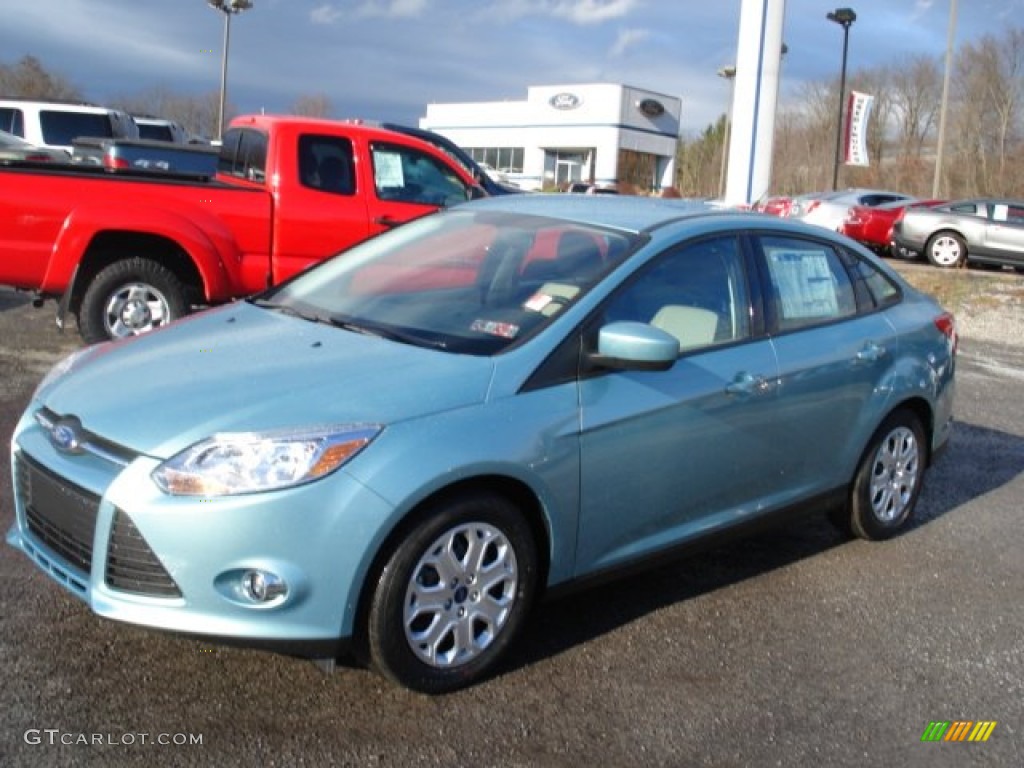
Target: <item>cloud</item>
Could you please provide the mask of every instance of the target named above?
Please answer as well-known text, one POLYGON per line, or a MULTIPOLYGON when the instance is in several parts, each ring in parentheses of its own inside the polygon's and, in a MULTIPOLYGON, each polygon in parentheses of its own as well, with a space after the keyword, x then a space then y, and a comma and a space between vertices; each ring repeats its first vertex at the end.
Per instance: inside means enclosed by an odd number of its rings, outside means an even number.
POLYGON ((342 11, 331 4, 326 3, 317 7, 311 11, 310 16, 311 21, 315 24, 328 25, 332 24, 342 16, 342 11))
POLYGON ((491 12, 506 18, 521 18, 531 16, 546 16, 565 20, 577 25, 590 25, 626 16, 641 5, 641 0, 501 0, 492 6, 491 12))
POLYGON ((362 17, 410 18, 421 16, 428 6, 428 0, 386 0, 382 2, 378 0, 369 0, 360 7, 357 13, 362 17))
POLYGON ((652 35, 650 31, 645 29, 623 29, 619 33, 615 42, 609 52, 611 57, 621 57, 631 48, 641 43, 652 35))

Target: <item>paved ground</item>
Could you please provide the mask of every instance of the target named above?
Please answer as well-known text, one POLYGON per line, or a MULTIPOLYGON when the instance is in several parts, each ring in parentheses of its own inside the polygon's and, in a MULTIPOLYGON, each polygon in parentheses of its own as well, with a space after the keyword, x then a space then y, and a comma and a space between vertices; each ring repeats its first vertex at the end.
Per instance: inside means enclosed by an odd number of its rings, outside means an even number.
MULTIPOLYGON (((5 672, 0 690, 0 766, 96 765, 265 766, 581 766, 1018 766, 1024 764, 1024 543, 1021 507, 1024 496, 1024 331, 1013 345, 965 336, 959 368, 958 429, 950 448, 930 474, 914 529, 885 545, 845 540, 823 521, 797 525, 542 607, 502 675, 476 688, 443 698, 428 698, 396 689, 364 670, 346 669, 327 677, 306 662, 252 651, 218 648, 99 620, 36 571, 23 556, 0 544, 0 654, 5 672), (921 743, 921 735, 931 720, 996 720, 988 743, 921 743)), ((76 347, 76 336, 60 337, 52 326, 52 306, 34 311, 25 298, 0 288, 0 434, 8 436, 35 383, 59 354, 76 347)), ((0 472, 0 530, 6 531, 13 517, 9 472, 0 472)))

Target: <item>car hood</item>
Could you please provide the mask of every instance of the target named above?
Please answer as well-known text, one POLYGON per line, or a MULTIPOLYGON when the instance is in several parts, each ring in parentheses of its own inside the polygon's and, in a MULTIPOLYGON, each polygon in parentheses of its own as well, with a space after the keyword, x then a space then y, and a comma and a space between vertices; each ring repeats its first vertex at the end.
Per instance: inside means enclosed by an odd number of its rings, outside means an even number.
POLYGON ((87 350, 71 372, 40 391, 41 403, 59 416, 76 416, 87 431, 137 452, 165 459, 194 443, 215 433, 297 428, 334 424, 387 424, 480 402, 485 398, 494 368, 490 359, 421 348, 311 322, 241 303, 195 316, 151 334, 87 350))

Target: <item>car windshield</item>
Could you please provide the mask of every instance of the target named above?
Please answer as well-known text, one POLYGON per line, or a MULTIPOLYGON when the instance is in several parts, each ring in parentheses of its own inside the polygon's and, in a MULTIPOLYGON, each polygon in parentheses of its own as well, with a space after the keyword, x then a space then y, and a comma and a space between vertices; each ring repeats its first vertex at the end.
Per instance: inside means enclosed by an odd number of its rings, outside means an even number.
POLYGON ((453 352, 480 355, 496 354, 537 333, 589 290, 636 246, 640 236, 546 217, 461 209, 426 217, 368 241, 252 300, 255 305, 358 332, 453 352))

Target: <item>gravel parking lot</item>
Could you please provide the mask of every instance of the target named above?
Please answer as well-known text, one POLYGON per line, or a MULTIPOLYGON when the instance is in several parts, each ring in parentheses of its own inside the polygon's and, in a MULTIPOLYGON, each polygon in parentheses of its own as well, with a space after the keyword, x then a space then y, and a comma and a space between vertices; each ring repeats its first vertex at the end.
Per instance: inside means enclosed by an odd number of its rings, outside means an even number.
MULTIPOLYGON (((844 539, 822 519, 806 521, 542 606, 502 674, 476 688, 436 699, 397 690, 370 672, 346 668, 327 676, 307 662, 255 651, 219 647, 99 620, 8 546, 0 547, 0 649, 7 674, 0 695, 0 765, 423 766, 768 766, 1012 766, 1024 764, 1024 532, 1021 520, 1024 474, 1024 277, 1010 272, 945 272, 898 262, 914 282, 930 284, 959 315, 962 338, 958 377, 958 428, 949 448, 929 475, 913 529, 882 545, 844 539), (997 721, 985 743, 922 743, 921 736, 931 721, 997 721)), ((57 358, 77 346, 77 336, 55 332, 51 305, 37 311, 22 294, 0 288, 0 433, 9 436, 36 383, 57 358)), ((5 532, 13 519, 9 471, 0 472, 0 527, 5 532)))

